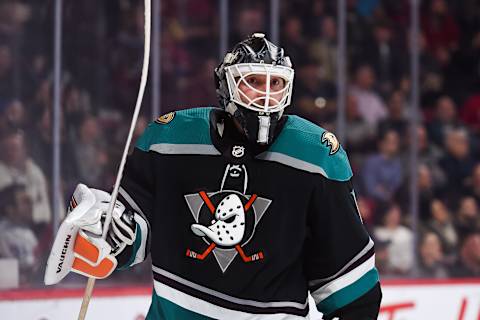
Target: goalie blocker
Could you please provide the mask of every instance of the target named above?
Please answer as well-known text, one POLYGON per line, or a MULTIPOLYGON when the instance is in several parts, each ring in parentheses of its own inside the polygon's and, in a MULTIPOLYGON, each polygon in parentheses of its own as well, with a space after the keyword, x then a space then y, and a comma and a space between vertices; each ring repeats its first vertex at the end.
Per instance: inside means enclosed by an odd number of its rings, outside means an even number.
MULTIPOLYGON (((143 219, 130 210, 126 210, 125 206, 117 200, 112 215, 112 221, 106 239, 102 239, 102 229, 109 203, 111 198, 110 194, 104 191, 89 188, 83 184, 79 184, 74 191, 67 214, 58 231, 48 259, 44 281, 46 285, 56 284, 64 278, 70 271, 94 278, 101 279, 110 275, 122 261, 122 252, 129 251, 124 249, 134 244, 136 237, 136 219, 143 219)), ((131 256, 126 253, 127 259, 131 256)))

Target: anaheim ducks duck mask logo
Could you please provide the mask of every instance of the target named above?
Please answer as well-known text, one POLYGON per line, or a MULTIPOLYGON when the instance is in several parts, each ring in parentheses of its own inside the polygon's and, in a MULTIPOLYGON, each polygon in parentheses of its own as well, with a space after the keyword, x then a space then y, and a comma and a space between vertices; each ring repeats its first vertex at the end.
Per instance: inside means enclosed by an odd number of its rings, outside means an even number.
POLYGON ((247 263, 264 259, 263 251, 259 250, 248 255, 243 248, 253 237, 257 225, 271 203, 271 200, 260 197, 256 194, 247 195, 248 174, 245 166, 228 164, 225 170, 220 190, 216 192, 201 192, 194 194, 185 195, 185 199, 196 222, 190 226, 192 232, 197 236, 201 237, 208 246, 200 253, 188 248, 185 255, 194 259, 203 260, 213 253, 223 273, 239 253, 242 260, 247 263))
POLYGON ((163 124, 167 124, 171 122, 175 116, 175 112, 170 112, 168 113, 163 115, 159 117, 155 120, 156 123, 163 124))

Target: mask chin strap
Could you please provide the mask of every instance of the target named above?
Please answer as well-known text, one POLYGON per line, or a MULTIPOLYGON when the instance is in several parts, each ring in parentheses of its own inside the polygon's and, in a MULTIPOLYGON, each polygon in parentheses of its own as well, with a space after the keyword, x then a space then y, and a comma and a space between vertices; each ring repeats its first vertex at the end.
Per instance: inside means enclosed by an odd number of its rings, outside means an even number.
POLYGON ((262 144, 267 144, 269 140, 270 126, 270 116, 268 115, 259 115, 258 117, 259 121, 258 136, 257 143, 262 144))

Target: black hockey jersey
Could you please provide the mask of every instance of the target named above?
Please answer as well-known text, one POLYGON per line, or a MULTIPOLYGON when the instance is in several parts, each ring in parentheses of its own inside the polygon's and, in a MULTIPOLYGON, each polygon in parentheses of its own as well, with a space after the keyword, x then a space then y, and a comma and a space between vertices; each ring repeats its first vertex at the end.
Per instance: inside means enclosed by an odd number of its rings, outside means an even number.
POLYGON ((304 319, 308 317, 308 291, 312 294, 319 311, 331 316, 374 289, 379 292, 377 271, 375 267, 373 242, 363 227, 350 180, 352 175, 346 154, 333 134, 297 116, 285 116, 278 135, 271 146, 250 145, 237 131, 224 111, 214 108, 196 108, 166 114, 149 125, 128 159, 120 190, 120 200, 137 213, 137 238, 123 262, 126 267, 142 261, 150 252, 153 265, 154 288, 152 302, 147 319, 304 319))

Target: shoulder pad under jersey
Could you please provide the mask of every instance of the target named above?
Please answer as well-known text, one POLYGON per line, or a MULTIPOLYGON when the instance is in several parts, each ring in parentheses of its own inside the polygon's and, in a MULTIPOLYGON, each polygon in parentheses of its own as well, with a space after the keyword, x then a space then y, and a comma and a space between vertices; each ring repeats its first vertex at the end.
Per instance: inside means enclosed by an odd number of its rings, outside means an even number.
POLYGON ((220 155, 220 152, 213 146, 210 135, 210 113, 213 107, 203 107, 201 108, 194 108, 171 112, 161 116, 156 120, 148 125, 148 126, 137 142, 136 147, 144 151, 152 151, 164 154, 195 154, 220 155))
POLYGON ((300 117, 289 115, 285 125, 281 132, 272 145, 267 151, 260 154, 257 158, 265 160, 278 162, 305 171, 315 173, 319 173, 331 180, 346 181, 352 177, 352 172, 347 155, 336 138, 334 134, 300 117))

